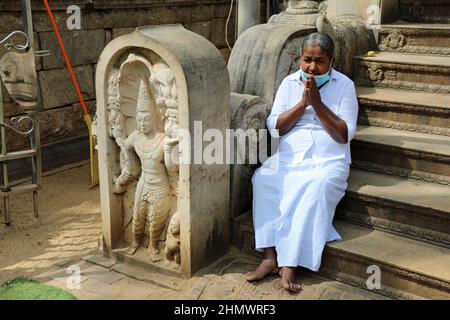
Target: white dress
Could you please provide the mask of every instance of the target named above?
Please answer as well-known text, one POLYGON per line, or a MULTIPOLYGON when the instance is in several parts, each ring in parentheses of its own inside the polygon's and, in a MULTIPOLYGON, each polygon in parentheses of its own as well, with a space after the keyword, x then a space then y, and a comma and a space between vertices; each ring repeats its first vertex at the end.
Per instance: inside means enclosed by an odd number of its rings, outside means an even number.
MULTIPOLYGON (((338 116, 346 122, 348 131, 348 144, 340 144, 331 138, 322 125, 311 106, 307 107, 304 114, 293 128, 280 138, 278 152, 267 160, 255 173, 252 179, 253 187, 253 218, 256 249, 260 251, 265 248, 276 247, 278 266, 301 266, 317 272, 320 268, 322 253, 326 242, 342 239, 332 225, 336 206, 345 194, 351 161, 350 150, 350 141, 355 135, 358 107, 355 88, 352 80, 337 71, 332 70, 329 82, 320 90, 322 101, 338 116)), ((279 137, 274 129, 279 115, 287 111, 301 99, 304 87, 299 80, 301 72, 297 71, 284 79, 278 90, 271 113, 267 120, 267 125, 273 137, 279 137)))

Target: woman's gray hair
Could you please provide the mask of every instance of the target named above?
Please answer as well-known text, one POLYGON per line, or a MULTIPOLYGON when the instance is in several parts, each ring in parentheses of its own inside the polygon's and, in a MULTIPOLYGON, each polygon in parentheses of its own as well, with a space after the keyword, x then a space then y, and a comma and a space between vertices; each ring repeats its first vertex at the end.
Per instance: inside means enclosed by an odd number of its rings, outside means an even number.
POLYGON ((304 48, 312 46, 319 46, 324 50, 325 50, 330 58, 334 58, 334 43, 332 39, 329 35, 320 33, 312 33, 310 34, 304 38, 302 46, 302 53, 303 55, 304 48))

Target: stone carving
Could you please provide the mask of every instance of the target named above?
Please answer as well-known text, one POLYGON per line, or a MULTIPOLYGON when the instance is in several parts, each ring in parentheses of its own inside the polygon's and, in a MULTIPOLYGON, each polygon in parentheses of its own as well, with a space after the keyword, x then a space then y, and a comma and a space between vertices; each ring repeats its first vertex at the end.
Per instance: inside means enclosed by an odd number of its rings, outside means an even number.
POLYGON ((450 236, 444 233, 432 230, 422 228, 397 222, 366 215, 359 214, 345 210, 338 210, 336 214, 336 219, 367 226, 380 230, 383 230, 391 233, 404 235, 420 239, 424 241, 430 241, 445 246, 450 246, 450 236))
MULTIPOLYGON (((390 298, 402 300, 426 300, 425 298, 402 291, 388 286, 382 285, 380 289, 374 289, 373 291, 376 293, 390 298)), ((349 285, 363 289, 367 290, 367 279, 365 279, 342 272, 335 273, 331 274, 327 271, 323 272, 336 280, 349 285)))
POLYGON ((114 192, 121 193, 126 192, 126 186, 133 180, 137 170, 133 167, 136 162, 130 159, 136 155, 139 157, 141 165, 141 173, 135 193, 135 198, 132 223, 133 241, 128 250, 128 254, 134 254, 137 250, 145 232, 146 218, 149 222, 149 234, 150 240, 149 253, 154 263, 162 259, 159 253, 159 247, 170 213, 171 206, 169 176, 168 172, 174 172, 177 165, 171 160, 171 152, 177 141, 166 136, 166 134, 158 131, 158 123, 161 119, 159 111, 151 100, 150 92, 146 79, 142 79, 140 83, 136 112, 137 129, 128 136, 123 143, 124 164, 120 176, 114 180, 114 192))
POLYGON ((181 164, 177 162, 178 150, 178 137, 181 133, 195 140, 197 132, 194 123, 201 120, 203 130, 216 129, 224 136, 229 126, 229 78, 223 57, 215 46, 199 35, 185 29, 181 25, 141 26, 135 32, 113 39, 103 50, 96 69, 97 121, 100 180, 100 190, 103 235, 105 252, 126 260, 150 265, 154 269, 189 277, 198 270, 226 252, 229 241, 229 165, 192 162, 190 151, 181 164))
POLYGON ((317 1, 290 0, 288 4, 288 8, 284 12, 271 16, 268 22, 269 23, 289 24, 311 26, 315 26, 317 20, 319 16, 319 5, 317 1))
POLYGON ((383 80, 384 79, 384 75, 383 71, 378 64, 371 63, 368 67, 366 73, 368 79, 373 82, 378 82, 383 80))
POLYGON ((377 118, 368 117, 360 115, 359 119, 359 123, 368 125, 372 126, 390 128, 401 130, 416 132, 424 133, 428 134, 444 136, 450 136, 450 128, 438 127, 434 126, 417 124, 413 123, 408 123, 377 118))
POLYGON ((9 52, 3 55, 0 61, 0 75, 12 99, 16 101, 23 109, 25 111, 34 111, 38 104, 37 83, 37 77, 35 68, 34 55, 33 50, 29 50, 27 53, 9 52))
POLYGON ((405 36, 398 32, 399 31, 394 30, 385 38, 384 38, 382 43, 379 48, 383 50, 387 48, 394 50, 404 47, 406 43, 405 38, 405 36))
POLYGON ((118 84, 119 76, 119 70, 116 69, 111 72, 108 82, 108 91, 107 109, 109 113, 108 120, 108 130, 110 137, 114 139, 120 149, 120 169, 122 170, 125 164, 124 151, 124 143, 127 136, 126 127, 126 116, 122 113, 120 109, 119 98, 119 82, 118 84))
POLYGON ((390 166, 380 166, 373 163, 358 160, 354 160, 354 163, 352 163, 352 167, 378 173, 382 173, 401 177, 416 180, 434 183, 441 185, 450 185, 450 177, 426 172, 401 168, 390 166))
MULTIPOLYGON (((410 281, 417 285, 426 285, 426 287, 448 292, 450 291, 450 284, 446 281, 438 279, 433 279, 427 276, 407 270, 385 264, 382 267, 383 274, 391 274, 394 276, 403 278, 406 281, 410 281)), ((330 257, 333 256, 339 259, 344 259, 350 263, 367 265, 372 263, 373 261, 369 260, 362 256, 348 254, 348 253, 342 250, 337 250, 333 248, 327 248, 326 252, 330 257)), ((382 285, 382 290, 380 293, 384 295, 399 298, 404 294, 407 296, 413 297, 415 300, 417 296, 401 291, 397 289, 382 285)), ((324 273, 334 272, 325 267, 324 273)), ((338 274, 348 275, 348 274, 339 272, 338 274)), ((361 284, 366 285, 366 279, 361 284)), ((336 277, 337 280, 342 281, 338 278, 336 277)))
POLYGON ((172 215, 167 231, 165 247, 165 256, 168 261, 175 261, 178 265, 181 263, 180 248, 180 212, 177 212, 172 215))

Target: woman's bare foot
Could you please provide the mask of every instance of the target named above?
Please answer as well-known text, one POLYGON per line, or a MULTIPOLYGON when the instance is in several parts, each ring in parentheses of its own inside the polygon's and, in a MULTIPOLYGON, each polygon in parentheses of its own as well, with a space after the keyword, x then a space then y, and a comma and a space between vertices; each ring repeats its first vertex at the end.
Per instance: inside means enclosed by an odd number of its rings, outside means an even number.
POLYGON ((252 281, 256 281, 260 280, 264 278, 269 274, 276 274, 278 271, 275 248, 264 248, 264 258, 258 267, 254 271, 248 272, 245 276, 246 280, 251 282, 252 281))
POLYGON ((276 261, 275 260, 263 259, 259 266, 253 271, 247 273, 245 277, 247 281, 251 282, 252 281, 257 281, 262 279, 266 277, 267 275, 272 274, 276 274, 278 270, 276 261))
POLYGON ((300 291, 301 287, 300 284, 296 283, 295 278, 295 268, 291 267, 282 267, 280 271, 281 281, 281 285, 287 290, 295 293, 296 292, 300 291))

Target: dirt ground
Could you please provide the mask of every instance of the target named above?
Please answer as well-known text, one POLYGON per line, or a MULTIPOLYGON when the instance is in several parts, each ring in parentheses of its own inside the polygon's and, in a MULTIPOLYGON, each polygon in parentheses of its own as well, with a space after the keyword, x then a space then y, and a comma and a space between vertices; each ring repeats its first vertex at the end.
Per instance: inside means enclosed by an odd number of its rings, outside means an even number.
MULTIPOLYGON (((101 222, 99 202, 99 188, 88 189, 90 178, 89 166, 83 165, 71 169, 49 175, 43 177, 42 188, 38 193, 39 218, 34 218, 32 210, 32 194, 26 193, 10 197, 11 209, 11 223, 8 227, 4 223, 0 224, 0 284, 18 275, 31 277, 41 273, 52 267, 55 262, 65 258, 81 257, 97 249, 101 230, 101 222)), ((4 214, 3 207, 1 205, 2 222, 4 214)))
POLYGON ((99 248, 101 232, 101 219, 98 187, 89 189, 90 179, 89 166, 85 164, 76 167, 44 176, 39 194, 39 218, 33 218, 31 194, 22 194, 11 198, 11 226, 0 223, 0 284, 19 276, 30 277, 44 283, 51 284, 71 292, 79 299, 182 299, 189 300, 214 299, 218 300, 243 299, 383 299, 382 296, 312 274, 307 273, 299 275, 303 290, 294 296, 282 288, 278 276, 271 276, 258 283, 248 283, 244 278, 245 273, 258 265, 258 258, 245 254, 234 248, 221 259, 201 270, 190 279, 184 279, 161 275, 146 269, 105 258, 99 248), (77 265, 81 272, 81 281, 80 288, 69 290, 67 281, 71 275, 67 268, 77 265))

